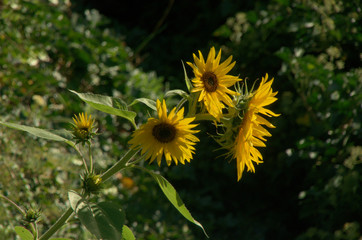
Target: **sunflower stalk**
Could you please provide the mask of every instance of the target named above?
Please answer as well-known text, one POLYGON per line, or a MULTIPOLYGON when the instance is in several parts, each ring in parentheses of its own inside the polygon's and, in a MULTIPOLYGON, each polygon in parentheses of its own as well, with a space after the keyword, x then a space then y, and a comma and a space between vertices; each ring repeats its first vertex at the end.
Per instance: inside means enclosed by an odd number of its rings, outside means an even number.
POLYGON ((121 170, 127 167, 126 165, 128 161, 134 157, 139 151, 139 149, 135 150, 134 149, 130 149, 121 159, 110 168, 104 173, 101 176, 103 182, 110 178, 111 177, 116 173, 121 170))
POLYGON ((88 147, 89 158, 90 164, 90 173, 93 173, 94 169, 93 162, 92 152, 91 143, 89 142, 87 143, 88 147))

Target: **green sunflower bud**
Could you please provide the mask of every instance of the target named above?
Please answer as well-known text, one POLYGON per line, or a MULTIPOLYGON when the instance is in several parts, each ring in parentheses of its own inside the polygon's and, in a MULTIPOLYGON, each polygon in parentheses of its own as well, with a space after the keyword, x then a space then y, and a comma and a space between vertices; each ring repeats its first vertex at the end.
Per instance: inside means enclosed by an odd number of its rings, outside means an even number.
POLYGON ((23 220, 28 223, 32 223, 37 222, 40 220, 41 215, 41 211, 39 209, 35 209, 31 208, 27 210, 26 211, 26 212, 23 220))
POLYGON ((84 174, 86 175, 82 176, 82 187, 86 194, 87 195, 93 194, 97 194, 102 188, 102 179, 100 176, 93 173, 88 173, 90 174, 84 174))

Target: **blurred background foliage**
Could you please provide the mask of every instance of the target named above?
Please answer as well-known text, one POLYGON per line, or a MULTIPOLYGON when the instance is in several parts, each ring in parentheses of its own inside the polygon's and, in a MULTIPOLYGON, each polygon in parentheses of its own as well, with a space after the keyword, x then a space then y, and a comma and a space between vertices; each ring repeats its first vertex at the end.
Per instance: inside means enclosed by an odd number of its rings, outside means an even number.
MULTIPOLYGON (((175 187, 195 218, 203 224, 212 239, 333 239, 344 240, 360 239, 362 229, 362 148, 361 144, 362 94, 361 44, 362 40, 361 1, 336 0, 212 1, 121 1, 3 0, 0 14, 0 120, 53 129, 67 128, 73 114, 82 111, 88 111, 96 118, 100 134, 95 143, 98 169, 106 169, 123 153, 132 128, 126 121, 90 109, 68 91, 91 92, 119 97, 129 103, 137 97, 160 98, 167 89, 178 88, 185 90, 181 60, 192 61, 192 54, 199 50, 206 54, 211 46, 222 49, 224 58, 232 54, 237 62, 233 71, 251 85, 266 73, 275 78, 273 89, 278 92, 279 100, 271 106, 273 111, 283 115, 270 121, 278 127, 271 130, 272 135, 262 152, 265 162, 256 168, 256 174, 245 173, 240 182, 236 182, 236 165, 218 156, 224 153, 207 136, 216 130, 209 124, 199 125, 202 131, 194 160, 185 166, 161 167, 149 166, 162 172, 175 187)), ((0 192, 26 208, 34 207, 43 209, 42 232, 55 221, 67 204, 67 190, 79 188, 80 161, 72 150, 54 143, 48 143, 16 131, 0 128, 0 192)), ((204 239, 202 231, 182 218, 165 198, 152 179, 137 172, 123 172, 109 182, 102 198, 118 202, 126 211, 128 223, 138 239, 204 239)), ((0 239, 14 239, 13 226, 19 225, 21 218, 14 208, 2 201, 0 211, 0 239)), ((75 218, 57 235, 81 239, 91 239, 75 218)), ((140 105, 134 105, 140 123, 147 118, 147 109, 140 105)))

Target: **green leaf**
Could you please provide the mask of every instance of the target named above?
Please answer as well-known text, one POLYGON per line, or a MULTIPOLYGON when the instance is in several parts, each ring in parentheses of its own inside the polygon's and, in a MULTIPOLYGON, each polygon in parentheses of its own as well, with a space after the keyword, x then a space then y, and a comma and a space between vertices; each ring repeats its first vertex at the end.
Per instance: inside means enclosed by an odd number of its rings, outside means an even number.
POLYGON ((125 214, 118 205, 115 204, 110 202, 100 202, 102 203, 98 203, 97 206, 107 218, 109 223, 117 229, 121 229, 122 225, 123 226, 125 219, 125 214))
POLYGON ((79 195, 79 194, 74 191, 69 191, 68 193, 68 197, 70 204, 70 205, 74 212, 77 208, 78 203, 80 202, 82 198, 83 197, 79 195))
POLYGON ((89 203, 86 199, 82 198, 78 193, 71 191, 68 194, 70 204, 72 208, 83 225, 93 234, 99 239, 119 240, 122 236, 122 228, 125 219, 125 215, 123 211, 116 205, 112 203, 108 202, 103 202, 96 204, 89 203))
POLYGON ((206 236, 208 237, 208 236, 203 227, 200 223, 193 218, 191 214, 182 201, 174 187, 162 176, 161 175, 142 167, 136 167, 147 172, 153 177, 160 187, 164 194, 177 210, 188 220, 201 228, 206 236))
POLYGON ((16 226, 14 229, 17 234, 21 239, 22 240, 32 240, 34 239, 33 235, 30 231, 25 228, 20 226, 16 226))
POLYGON ((192 87, 193 87, 191 82, 187 75, 186 69, 184 64, 182 60, 183 69, 184 71, 185 81, 188 91, 191 92, 192 87))
POLYGON ((100 111, 110 114, 116 115, 126 119, 130 121, 135 128, 136 128, 135 120, 136 114, 136 113, 132 111, 128 111, 128 109, 127 104, 120 99, 118 98, 101 95, 89 93, 79 93, 75 91, 71 90, 70 91, 75 94, 82 100, 94 108, 100 111))
POLYGON ((75 145, 73 142, 54 133, 48 130, 29 126, 12 123, 4 122, 0 121, 0 124, 4 126, 18 130, 24 131, 36 136, 42 138, 55 141, 61 141, 66 143, 74 147, 75 145))
POLYGON ((131 230, 130 228, 129 230, 129 227, 125 225, 123 225, 122 232, 122 238, 123 236, 122 240, 136 240, 136 239, 131 230))
POLYGON ((188 94, 184 91, 179 89, 173 89, 175 90, 171 90, 167 92, 166 91, 164 98, 166 98, 176 95, 178 95, 184 98, 188 98, 188 94))
POLYGON ((138 98, 134 100, 129 106, 129 107, 137 103, 139 103, 139 102, 144 104, 149 107, 155 111, 157 111, 156 104, 157 103, 153 100, 146 98, 138 98))
POLYGON ((65 238, 52 238, 49 240, 71 240, 73 239, 65 238))

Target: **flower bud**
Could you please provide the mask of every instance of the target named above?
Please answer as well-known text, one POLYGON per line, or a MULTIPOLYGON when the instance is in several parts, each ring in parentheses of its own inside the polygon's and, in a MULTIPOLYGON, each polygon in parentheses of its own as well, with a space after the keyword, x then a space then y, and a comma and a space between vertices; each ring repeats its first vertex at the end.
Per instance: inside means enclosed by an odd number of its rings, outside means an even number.
POLYGON ((98 193, 102 188, 101 183, 102 185, 102 179, 100 176, 93 173, 88 173, 83 176, 82 177, 82 187, 87 195, 94 194, 98 193))

